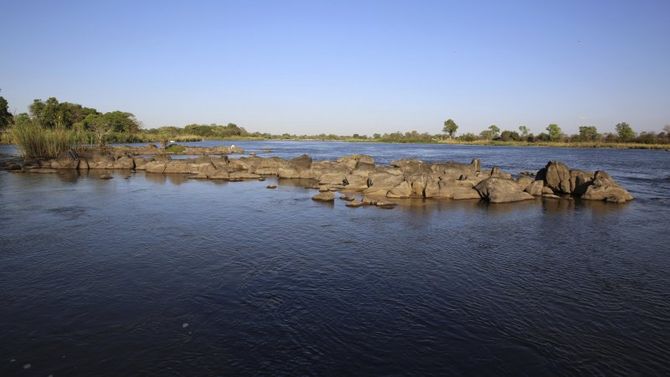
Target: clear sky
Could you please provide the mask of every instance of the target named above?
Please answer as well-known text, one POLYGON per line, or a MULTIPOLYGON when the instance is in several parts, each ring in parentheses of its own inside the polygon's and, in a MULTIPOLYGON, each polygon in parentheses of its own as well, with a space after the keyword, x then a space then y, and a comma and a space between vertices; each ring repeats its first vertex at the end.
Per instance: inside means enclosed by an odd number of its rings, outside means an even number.
POLYGON ((626 120, 637 130, 659 131, 670 122, 670 1, 365 1, 79 1, 0 0, 0 87, 12 110, 25 111, 32 99, 52 97, 97 108, 102 111, 121 110, 132 112, 147 127, 201 123, 236 123, 253 132, 365 134, 413 130, 438 134, 445 119, 452 118, 460 125, 459 132, 478 132, 493 123, 504 129, 514 129, 523 124, 538 133, 550 123, 557 123, 567 132, 575 132, 580 125, 595 125, 602 131, 612 130, 615 123, 626 120))

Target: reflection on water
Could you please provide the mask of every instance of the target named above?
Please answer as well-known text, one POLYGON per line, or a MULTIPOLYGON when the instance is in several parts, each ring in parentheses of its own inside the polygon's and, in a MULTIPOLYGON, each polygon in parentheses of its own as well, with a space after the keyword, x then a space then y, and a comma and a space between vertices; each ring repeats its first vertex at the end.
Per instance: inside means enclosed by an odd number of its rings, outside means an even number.
MULTIPOLYGON (((543 199, 498 205, 477 201, 402 199, 393 211, 373 207, 347 208, 342 200, 327 204, 311 201, 313 181, 279 180, 228 182, 191 180, 184 176, 113 171, 114 180, 100 180, 101 171, 36 174, 0 173, 0 375, 108 376, 131 375, 300 375, 669 375, 670 331, 666 320, 670 311, 669 203, 668 162, 654 154, 579 152, 572 159, 584 158, 586 165, 598 163, 633 190, 638 199, 624 205, 574 200, 543 199), (264 188, 278 182, 275 191, 264 188)), ((508 161, 509 169, 525 170, 526 161, 551 160, 554 151, 530 148, 520 158, 513 149, 469 149, 487 161, 508 161)), ((348 146, 346 152, 370 151, 379 156, 417 153, 463 160, 462 151, 406 146, 348 146)), ((312 146, 322 156, 341 153, 345 143, 312 146)), ((273 144, 273 154, 300 154, 291 144, 273 144)))

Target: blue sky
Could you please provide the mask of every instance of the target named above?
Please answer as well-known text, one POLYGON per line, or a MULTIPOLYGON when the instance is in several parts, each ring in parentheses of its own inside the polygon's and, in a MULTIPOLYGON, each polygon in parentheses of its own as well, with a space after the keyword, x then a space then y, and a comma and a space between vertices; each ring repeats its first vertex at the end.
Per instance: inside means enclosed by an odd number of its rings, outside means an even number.
POLYGON ((478 132, 493 123, 506 130, 527 124, 536 134, 550 123, 558 123, 566 132, 576 132, 579 125, 595 125, 602 131, 612 130, 617 121, 627 121, 637 130, 659 130, 670 121, 670 1, 380 1, 108 1, 0 1, 0 87, 12 110, 24 111, 33 99, 51 96, 108 111, 117 109, 132 112, 147 127, 196 123, 236 123, 253 131, 271 132, 352 134, 414 130, 438 134, 445 119, 452 118, 460 125, 459 132, 478 132))

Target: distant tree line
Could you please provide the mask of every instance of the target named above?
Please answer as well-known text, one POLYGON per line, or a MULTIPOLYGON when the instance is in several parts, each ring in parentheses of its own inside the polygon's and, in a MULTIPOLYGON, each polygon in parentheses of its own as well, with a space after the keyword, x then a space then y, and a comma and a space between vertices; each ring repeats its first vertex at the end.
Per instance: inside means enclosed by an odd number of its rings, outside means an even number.
POLYGON ((545 128, 545 132, 534 134, 530 132, 527 126, 519 126, 517 130, 501 130, 497 125, 492 125, 478 134, 466 133, 454 138, 455 131, 458 127, 451 119, 445 122, 443 133, 449 137, 461 141, 470 142, 484 140, 492 141, 533 143, 538 142, 552 142, 575 143, 579 142, 620 143, 665 144, 670 142, 670 125, 666 125, 662 131, 657 133, 651 132, 644 132, 636 133, 628 123, 622 122, 615 125, 615 132, 600 133, 595 126, 580 126, 577 134, 568 135, 556 124, 550 124, 545 128), (447 122, 450 122, 449 129, 447 129, 447 122))
MULTIPOLYGON (((520 126, 514 130, 503 130, 495 124, 491 125, 477 134, 468 132, 457 136, 459 125, 452 119, 444 120, 441 134, 420 133, 414 130, 405 132, 377 133, 370 136, 358 133, 348 136, 329 134, 305 135, 285 134, 275 135, 267 133, 249 132, 244 128, 232 123, 224 125, 214 124, 190 124, 183 127, 168 126, 143 130, 140 123, 132 113, 120 111, 102 112, 96 109, 69 102, 61 102, 53 97, 43 100, 37 99, 28 107, 28 113, 10 114, 6 99, 0 96, 0 132, 10 129, 33 129, 58 132, 49 135, 67 136, 71 139, 81 140, 89 144, 96 143, 102 145, 113 142, 148 142, 159 141, 166 146, 170 140, 193 141, 205 139, 236 139, 293 140, 327 140, 408 143, 432 143, 447 140, 453 142, 471 142, 568 143, 623 143, 666 144, 670 143, 670 125, 665 126, 662 132, 644 132, 636 133, 628 123, 622 122, 615 125, 615 132, 599 132, 595 126, 581 126, 576 134, 568 135, 556 124, 549 124, 541 133, 533 134, 527 126, 520 126)), ((37 135, 33 132, 24 135, 37 135)))

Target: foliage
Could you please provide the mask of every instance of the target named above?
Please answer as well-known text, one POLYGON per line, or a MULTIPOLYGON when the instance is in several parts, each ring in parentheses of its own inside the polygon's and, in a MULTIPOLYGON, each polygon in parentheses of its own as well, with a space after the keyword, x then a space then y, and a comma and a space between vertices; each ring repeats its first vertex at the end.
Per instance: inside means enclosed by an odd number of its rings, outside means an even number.
POLYGON ((503 141, 517 141, 521 140, 521 136, 517 133, 518 132, 505 130, 501 133, 500 138, 503 141))
POLYGON ((491 138, 496 138, 498 137, 500 132, 500 128, 498 127, 494 124, 494 125, 489 126, 488 130, 490 131, 491 138))
POLYGON ((635 138, 635 133, 632 128, 629 124, 625 122, 621 122, 616 125, 615 128, 619 138, 622 141, 629 141, 635 138))
POLYGON ((29 158, 57 158, 63 153, 80 147, 84 139, 84 135, 76 131, 58 128, 56 129, 43 128, 38 125, 26 115, 17 117, 16 123, 12 129, 12 134, 14 142, 18 145, 24 157, 29 158))
POLYGON ((522 125, 518 127, 519 131, 520 132, 522 137, 525 138, 528 136, 529 132, 528 126, 522 125))
POLYGON ((560 139, 562 134, 562 131, 560 127, 556 124, 549 124, 546 129, 548 132, 550 140, 555 141, 560 139))
POLYGON ((449 119, 444 122, 443 131, 445 133, 451 138, 453 138, 453 137, 456 132, 458 128, 458 125, 451 119, 449 119))
POLYGON ((9 112, 8 107, 8 103, 6 99, 4 97, 0 96, 0 131, 4 130, 5 129, 10 126, 13 122, 13 115, 9 112))
POLYGON ((600 138, 600 134, 597 132, 597 128, 593 126, 581 126, 580 125, 579 130, 578 140, 583 141, 594 141, 600 138))

